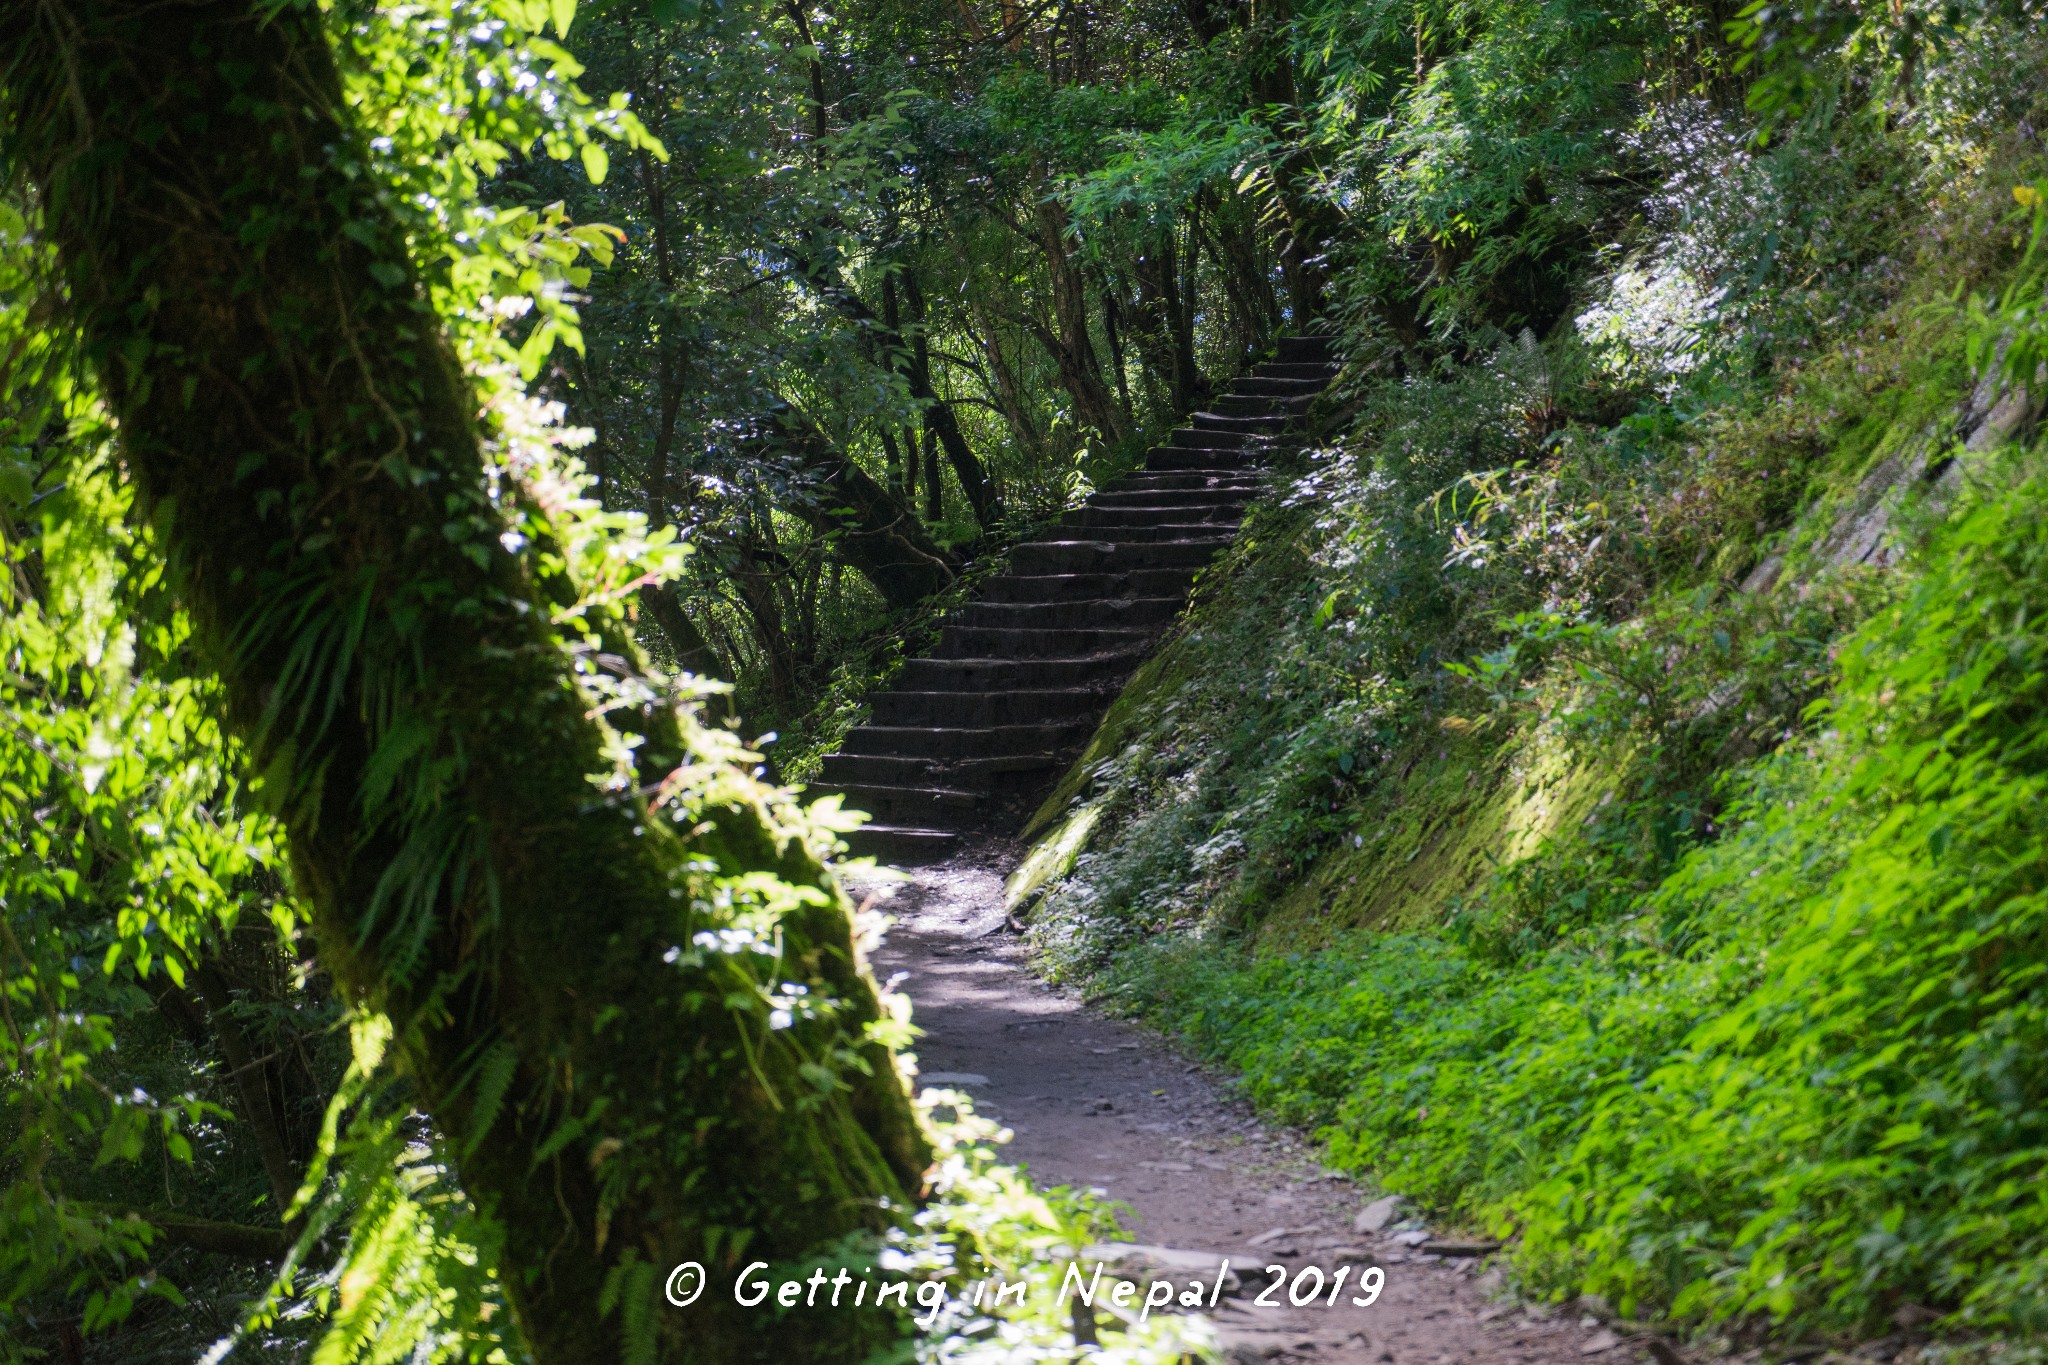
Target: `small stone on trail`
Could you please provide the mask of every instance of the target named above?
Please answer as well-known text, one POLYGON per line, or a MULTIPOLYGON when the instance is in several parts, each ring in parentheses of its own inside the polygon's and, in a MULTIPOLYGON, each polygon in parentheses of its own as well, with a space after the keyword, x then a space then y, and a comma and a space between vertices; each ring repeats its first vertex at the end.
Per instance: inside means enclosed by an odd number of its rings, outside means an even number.
POLYGON ((1580 1355, 1594 1355, 1606 1352, 1618 1345, 1618 1338, 1610 1331, 1601 1331, 1586 1340, 1580 1347, 1580 1355))
POLYGON ((1425 1230, 1411 1230, 1395 1234, 1391 1240, 1405 1247, 1418 1247, 1430 1241, 1430 1234, 1425 1230))
POLYGON ((1300 1233, 1316 1231, 1314 1226, 1300 1228, 1276 1227, 1248 1240, 1246 1246, 1257 1247, 1278 1242, 1300 1233))
POLYGON ((927 1086, 984 1086, 990 1084, 989 1077, 978 1073, 940 1071, 920 1074, 919 1080, 927 1086))
POLYGON ((1354 1231, 1365 1233, 1375 1233, 1384 1229, 1393 1219, 1406 1200, 1400 1195, 1387 1195, 1364 1206, 1353 1220, 1354 1231))
POLYGON ((1224 1254, 1133 1243, 1102 1243, 1085 1248, 1080 1258, 1083 1263, 1099 1261, 1112 1272, 1147 1285, 1155 1279, 1199 1279, 1210 1285, 1215 1284, 1219 1270, 1223 1271, 1220 1291, 1226 1295, 1235 1295, 1243 1285, 1235 1270, 1224 1270, 1224 1254))

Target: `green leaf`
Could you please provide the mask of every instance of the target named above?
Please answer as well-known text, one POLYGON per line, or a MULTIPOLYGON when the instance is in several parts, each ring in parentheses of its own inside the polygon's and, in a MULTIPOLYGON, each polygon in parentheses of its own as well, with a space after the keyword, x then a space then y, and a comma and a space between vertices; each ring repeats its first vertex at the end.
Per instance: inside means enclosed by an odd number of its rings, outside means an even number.
POLYGON ((552 19, 560 37, 566 38, 574 18, 576 10, 576 0, 550 0, 552 19))
POLYGON ((608 174, 609 164, 608 153, 600 142, 590 141, 584 143, 580 149, 583 165, 590 182, 594 185, 602 184, 608 174))

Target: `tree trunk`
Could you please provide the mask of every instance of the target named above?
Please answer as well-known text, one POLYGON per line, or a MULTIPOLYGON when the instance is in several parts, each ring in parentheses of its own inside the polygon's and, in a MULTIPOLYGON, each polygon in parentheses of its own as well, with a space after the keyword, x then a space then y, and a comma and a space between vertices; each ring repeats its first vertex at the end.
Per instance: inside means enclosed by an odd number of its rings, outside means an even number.
POLYGON ((925 517, 930 523, 937 524, 944 517, 944 496, 943 473, 939 461, 939 442, 931 422, 928 418, 922 435, 923 461, 925 485, 925 517))
POLYGON ((1273 290, 1262 252, 1257 220, 1244 203, 1227 198, 1211 204, 1212 195, 1206 189, 1195 197, 1188 218, 1187 282, 1184 286, 1184 297, 1192 295, 1194 276, 1204 248, 1212 259, 1224 286, 1232 354, 1240 364, 1247 361, 1270 341, 1282 307, 1273 290))
MULTIPOLYGON (((1328 229, 1321 209, 1304 193, 1303 180, 1314 163, 1307 140, 1282 127, 1277 128, 1288 149, 1270 169, 1282 219, 1277 248, 1296 328, 1323 311, 1323 273, 1317 257, 1328 229)), ((1299 116, 1297 89, 1294 74, 1291 0, 1253 0, 1241 11, 1249 26, 1251 93, 1261 106, 1260 117, 1271 124, 1276 116, 1282 124, 1299 116)))
POLYGON ((928 368, 916 365, 914 351, 897 327, 890 326, 877 316, 829 263, 821 264, 795 250, 783 248, 783 255, 828 304, 875 339, 892 370, 903 377, 912 396, 924 410, 928 431, 936 432, 981 527, 991 530, 1002 515, 995 489, 968 444, 950 404, 936 393, 928 368))
POLYGON ((951 584, 957 567, 955 559, 930 538, 913 510, 841 452, 813 422, 787 405, 779 405, 773 415, 772 443, 795 457, 818 482, 814 495, 799 494, 791 509, 821 533, 831 535, 835 554, 867 578, 893 609, 910 609, 951 584))
POLYGON ((1122 439, 1120 413, 1104 382, 1091 337, 1084 277, 1068 246, 1069 222, 1065 209, 1056 199, 1047 197, 1036 204, 1034 210, 1039 243, 1045 255, 1051 285, 1055 330, 1042 337, 1057 362, 1062 382, 1073 401, 1080 420, 1111 442, 1122 439))
POLYGON ((901 272, 915 330, 911 337, 911 367, 914 391, 929 397, 924 412, 928 483, 934 509, 939 504, 939 479, 930 444, 935 435, 953 468, 980 527, 992 530, 1000 513, 995 491, 980 462, 969 450, 952 405, 938 396, 932 378, 925 301, 914 273, 906 268, 901 272))
POLYGON ((1126 375, 1126 363, 1119 322, 1119 292, 1116 285, 1105 272, 1100 280, 1105 336, 1110 353, 1112 371, 1123 421, 1127 428, 1133 420, 1133 411, 1126 375))
POLYGON ((1030 461, 1036 463, 1044 458, 1045 439, 1033 419, 1017 374, 1002 346, 997 322, 981 290, 970 291, 975 326, 970 329, 995 381, 998 401, 1013 438, 1030 461))
POLYGON ((642 609, 666 638, 679 666, 698 677, 730 679, 732 675, 710 643, 689 616, 670 587, 648 584, 639 588, 638 601, 642 609))
MULTIPOLYGON (((659 405, 654 440, 643 492, 650 528, 660 528, 673 520, 672 463, 676 432, 683 400, 683 359, 680 344, 665 339, 655 346, 655 379, 659 405)), ((643 585, 638 594, 640 607, 662 633, 681 668, 700 677, 729 677, 729 672, 689 616, 671 586, 643 585)), ((658 276, 668 297, 677 293, 676 265, 668 219, 666 183, 654 155, 642 148, 635 158, 648 217, 653 227, 653 254, 658 276)), ((656 101, 661 98, 660 87, 651 79, 642 86, 652 85, 656 101)))
POLYGON ((914 468, 906 470, 901 448, 888 423, 879 424, 878 431, 884 451, 888 486, 892 493, 907 504, 914 505, 915 495, 905 474, 914 475, 914 468))
POLYGON ((758 523, 748 527, 737 544, 738 554, 733 569, 733 582, 754 628, 753 633, 762 655, 768 695, 778 709, 786 706, 795 696, 801 660, 790 632, 776 580, 779 572, 787 569, 787 559, 771 545, 761 544, 758 523))
MULTIPOLYGON (((1190 269, 1184 289, 1177 241, 1178 229, 1170 224, 1155 230, 1152 249, 1138 260, 1135 271, 1139 302, 1137 312, 1140 324, 1135 333, 1140 349, 1154 374, 1168 381, 1170 414, 1178 416, 1192 411, 1207 399, 1210 385, 1200 369, 1193 350, 1193 273, 1190 269)), ((1189 208, 1191 214, 1199 211, 1199 204, 1189 208)))
MULTIPOLYGON (((751 1313, 718 1288, 744 1259, 789 1260, 899 1216, 928 1153, 888 1052, 862 1036, 879 1005, 853 949, 844 899, 804 847, 781 834, 740 773, 683 793, 685 820, 649 810, 638 794, 694 753, 692 735, 667 707, 610 716, 641 731, 639 770, 593 786, 617 752, 553 631, 541 581, 547 545, 520 550, 486 484, 472 389, 455 364, 344 100, 318 8, 230 0, 82 0, 0 8, 0 64, 10 157, 30 176, 139 493, 277 812, 325 966, 353 1002, 395 1021, 395 1052, 466 1190, 505 1233, 497 1268, 535 1361, 614 1363, 626 1355, 622 1321, 651 1319, 661 1357, 677 1361, 854 1360, 897 1326, 861 1313, 751 1313), (688 946, 723 923, 709 867, 726 877, 763 869, 824 893, 776 920, 777 966, 688 946), (686 1314, 658 1304, 667 1268, 691 1259, 708 1266, 715 1286, 686 1314), (773 1030, 767 990, 786 979, 841 1005, 773 1030)), ((606 656, 632 667, 631 638, 617 615, 598 617, 606 656)))
POLYGON ((271 1061, 250 1038, 233 1012, 235 1003, 230 980, 212 963, 200 962, 190 974, 242 1104, 241 1113, 258 1151, 279 1217, 292 1204, 305 1173, 304 1154, 293 1151, 287 1135, 290 1116, 285 1095, 271 1061))

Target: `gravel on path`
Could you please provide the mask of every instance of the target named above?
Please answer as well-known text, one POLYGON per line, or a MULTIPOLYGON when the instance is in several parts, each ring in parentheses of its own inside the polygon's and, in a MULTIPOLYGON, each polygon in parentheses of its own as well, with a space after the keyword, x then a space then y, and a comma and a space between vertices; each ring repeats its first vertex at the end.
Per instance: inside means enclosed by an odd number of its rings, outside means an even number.
POLYGON ((1015 846, 990 840, 896 882, 856 876, 849 889, 896 920, 872 965, 883 979, 898 974, 914 1005, 919 1066, 926 1082, 960 1087, 1015 1134, 1006 1153, 1043 1187, 1095 1188, 1130 1207, 1125 1227, 1132 1241, 1229 1257, 1244 1286, 1211 1315, 1233 1361, 1375 1362, 1384 1365, 1635 1365, 1645 1352, 1588 1317, 1491 1301, 1500 1279, 1480 1259, 1423 1254, 1419 1226, 1396 1219, 1376 1232, 1358 1232, 1354 1220, 1373 1194, 1322 1168, 1300 1136, 1261 1122, 1245 1104, 1228 1097, 1223 1079, 1190 1062, 1157 1034, 1105 1016, 1033 975, 1024 946, 1004 926, 1002 878, 1015 856, 1015 846), (1347 1265, 1353 1286, 1369 1265, 1383 1269, 1386 1287, 1369 1307, 1352 1306, 1353 1288, 1310 1296, 1310 1266, 1328 1280, 1347 1265), (1265 1267, 1282 1267, 1286 1287, 1254 1303, 1276 1275, 1265 1267))

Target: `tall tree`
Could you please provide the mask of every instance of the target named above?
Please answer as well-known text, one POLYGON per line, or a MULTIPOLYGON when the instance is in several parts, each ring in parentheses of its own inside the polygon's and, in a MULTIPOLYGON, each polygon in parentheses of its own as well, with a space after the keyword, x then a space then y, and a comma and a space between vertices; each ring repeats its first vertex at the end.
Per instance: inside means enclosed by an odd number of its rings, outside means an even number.
POLYGON ((736 783, 722 787, 700 732, 635 680, 635 652, 617 616, 600 617, 601 649, 578 657, 552 628, 543 545, 523 543, 486 477, 475 399, 448 346, 346 103, 318 8, 248 0, 85 0, 0 9, 1 115, 60 257, 69 305, 120 425, 121 446, 289 843, 325 964, 353 1003, 391 1018, 398 1053, 464 1186, 505 1233, 500 1272, 537 1361, 617 1361, 636 1322, 667 1359, 855 1359, 878 1320, 848 1313, 778 1320, 709 1293, 689 1315, 651 1315, 659 1268, 694 1258, 721 1272, 740 1257, 790 1261, 889 1221, 918 1188, 927 1152, 888 1052, 866 1034, 879 1006, 854 952, 844 903, 818 862, 736 783), (766 872, 748 926, 713 904, 704 877, 766 872), (640 794, 664 782, 710 784, 681 824, 640 794), (593 706, 593 667, 608 673, 619 705, 593 706))

